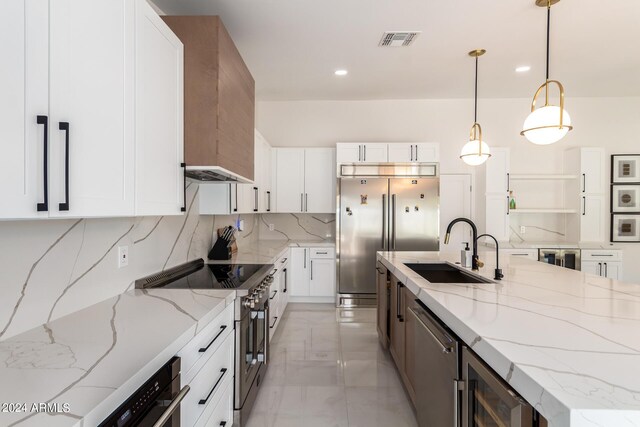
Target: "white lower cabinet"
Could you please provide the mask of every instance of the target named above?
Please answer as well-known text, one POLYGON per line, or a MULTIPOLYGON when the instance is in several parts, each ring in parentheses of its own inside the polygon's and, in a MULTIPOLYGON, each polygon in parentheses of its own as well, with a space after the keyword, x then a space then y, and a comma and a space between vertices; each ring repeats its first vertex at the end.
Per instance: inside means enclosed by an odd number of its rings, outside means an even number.
POLYGON ((501 249, 500 252, 502 256, 508 256, 529 259, 534 261, 538 261, 538 249, 501 249))
POLYGON ((182 402, 180 407, 181 425, 185 427, 202 426, 219 426, 221 422, 226 421, 228 426, 232 426, 233 410, 234 347, 233 319, 233 311, 234 305, 230 305, 226 310, 208 325, 178 353, 182 363, 181 386, 189 385, 191 389, 182 402))
POLYGON ((623 256, 621 250, 582 250, 581 254, 582 258, 581 265, 581 270, 586 273, 611 279, 619 280, 623 280, 623 256))
POLYGON ((331 302, 335 297, 335 248, 291 248, 291 293, 290 295, 293 301, 302 302, 331 302))

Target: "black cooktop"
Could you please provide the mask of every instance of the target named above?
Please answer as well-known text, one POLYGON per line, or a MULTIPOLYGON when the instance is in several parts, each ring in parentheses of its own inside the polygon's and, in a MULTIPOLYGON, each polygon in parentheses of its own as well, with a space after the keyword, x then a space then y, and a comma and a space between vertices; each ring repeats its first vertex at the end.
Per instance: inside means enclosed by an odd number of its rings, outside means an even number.
POLYGON ((196 260, 155 275, 136 281, 136 288, 159 288, 182 289, 249 289, 261 282, 274 266, 270 264, 205 264, 203 260, 196 260))

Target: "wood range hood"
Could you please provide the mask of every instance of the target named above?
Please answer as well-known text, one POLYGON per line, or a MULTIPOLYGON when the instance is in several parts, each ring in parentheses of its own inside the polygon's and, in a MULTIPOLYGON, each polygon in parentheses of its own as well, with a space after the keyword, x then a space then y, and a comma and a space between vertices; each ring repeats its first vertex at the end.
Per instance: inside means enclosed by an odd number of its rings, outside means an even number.
POLYGON ((224 182, 253 183, 254 177, 255 82, 229 34, 218 16, 162 16, 163 19, 184 45, 184 134, 186 175, 191 179, 203 182, 224 182))

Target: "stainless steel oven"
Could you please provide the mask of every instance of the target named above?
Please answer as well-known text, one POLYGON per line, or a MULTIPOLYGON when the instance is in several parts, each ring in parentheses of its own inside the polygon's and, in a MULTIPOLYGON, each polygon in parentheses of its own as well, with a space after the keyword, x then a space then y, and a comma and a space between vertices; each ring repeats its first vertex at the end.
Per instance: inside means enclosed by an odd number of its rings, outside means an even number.
POLYGON ((464 346, 462 358, 463 377, 466 387, 463 409, 463 427, 501 426, 506 427, 531 427, 541 425, 534 416, 533 408, 519 396, 499 377, 489 368, 472 352, 464 346))
POLYGON ((265 289, 261 284, 252 294, 240 299, 239 315, 236 314, 236 363, 234 425, 241 426, 245 423, 253 406, 259 388, 266 371, 269 354, 269 310, 268 285, 265 289))
POLYGON ((118 408, 101 423, 98 427, 130 427, 134 426, 143 427, 180 427, 180 403, 190 390, 188 385, 180 389, 180 358, 174 357, 168 362, 148 380, 118 408))

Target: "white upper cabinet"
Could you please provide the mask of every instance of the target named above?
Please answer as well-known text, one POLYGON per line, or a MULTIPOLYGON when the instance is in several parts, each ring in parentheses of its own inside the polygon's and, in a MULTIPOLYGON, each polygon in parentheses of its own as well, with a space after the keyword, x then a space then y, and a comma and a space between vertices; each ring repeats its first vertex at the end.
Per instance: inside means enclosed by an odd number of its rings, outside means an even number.
POLYGON ((2 197, 0 208, 0 219, 10 219, 48 217, 48 197, 46 184, 48 177, 47 165, 49 115, 48 98, 48 0, 5 0, 2 5, 2 12, 0 16, 0 55, 3 59, 3 64, 0 68, 0 173, 0 193, 2 197))
POLYGON ((491 157, 486 162, 486 193, 505 193, 509 191, 510 187, 509 179, 510 171, 510 150, 507 148, 495 147, 491 149, 491 157))
POLYGON ((0 172, 2 178, 0 188, 6 202, 0 208, 0 218, 30 218, 131 216, 135 214, 179 214, 183 205, 180 164, 182 160, 182 103, 181 44, 166 28, 159 25, 155 13, 144 0, 55 0, 7 0, 3 6, 0 32, 5 40, 13 40, 1 47, 5 63, 0 72, 3 144, 0 148, 0 172), (136 142, 139 138, 140 177, 144 177, 136 189, 136 142))
POLYGON ((304 196, 305 174, 305 153, 304 149, 294 148, 275 148, 277 168, 276 169, 276 184, 277 192, 276 196, 277 202, 276 204, 278 212, 304 212, 304 196))
POLYGON ((278 148, 274 150, 276 154, 276 206, 277 212, 285 212, 334 213, 335 209, 336 165, 335 150, 331 148, 278 148))
POLYGON ((604 194, 606 191, 605 183, 607 180, 605 177, 605 150, 602 148, 580 148, 581 168, 581 176, 582 182, 581 191, 586 194, 604 194))
POLYGON ((134 25, 135 3, 127 0, 56 0, 50 2, 50 66, 49 71, 50 137, 50 216, 90 217, 95 216, 129 216, 134 214, 134 25))
POLYGON ((439 162, 439 145, 435 143, 388 143, 388 162, 425 162, 434 163, 439 162))
POLYGON ((305 211, 315 213, 335 213, 336 191, 335 150, 331 148, 313 148, 309 149, 305 149, 305 211))
POLYGON ((337 149, 336 160, 338 164, 345 163, 384 163, 388 161, 388 144, 384 143, 337 143, 337 149))
POLYGON ((258 210, 262 213, 273 211, 274 201, 272 187, 272 148, 265 138, 256 129, 255 134, 256 145, 255 150, 255 167, 256 183, 259 190, 258 196, 258 210))
POLYGON ((136 215, 177 215, 188 208, 184 200, 184 171, 182 167, 184 153, 183 134, 183 46, 178 38, 155 12, 146 1, 136 1, 136 80, 136 113, 135 158, 136 184, 135 211, 136 215))

